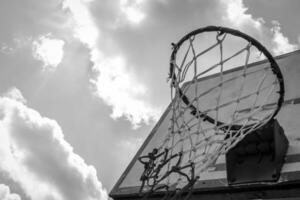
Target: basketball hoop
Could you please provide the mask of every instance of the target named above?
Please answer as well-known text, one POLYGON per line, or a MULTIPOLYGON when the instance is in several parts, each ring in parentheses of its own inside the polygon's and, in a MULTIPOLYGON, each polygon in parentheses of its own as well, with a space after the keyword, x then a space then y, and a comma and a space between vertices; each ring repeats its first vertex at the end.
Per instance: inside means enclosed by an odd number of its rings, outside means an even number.
POLYGON ((241 32, 229 28, 209 26, 191 32, 182 38, 178 43, 173 45, 173 51, 171 55, 169 76, 171 91, 171 115, 169 128, 166 136, 156 148, 147 155, 142 156, 138 159, 144 166, 144 171, 141 177, 140 193, 146 198, 154 192, 161 191, 166 193, 165 197, 174 199, 185 194, 187 199, 191 193, 194 185, 203 172, 216 162, 220 155, 225 153, 231 149, 247 135, 271 122, 279 111, 282 105, 284 97, 284 84, 282 75, 277 63, 267 49, 256 40, 241 32), (224 72, 232 69, 227 66, 231 66, 236 62, 242 63, 243 71, 235 76, 224 78, 224 72), (210 75, 216 73, 220 80, 209 87, 201 85, 199 79, 210 75), (269 61, 260 68, 251 68, 250 63, 259 53, 269 61), (233 84, 236 90, 231 94, 225 94, 223 89, 233 84), (257 83, 255 88, 249 89, 249 81, 257 83), (230 44, 234 44, 240 48, 232 50, 230 44), (205 45, 208 37, 212 41, 208 46, 205 45))

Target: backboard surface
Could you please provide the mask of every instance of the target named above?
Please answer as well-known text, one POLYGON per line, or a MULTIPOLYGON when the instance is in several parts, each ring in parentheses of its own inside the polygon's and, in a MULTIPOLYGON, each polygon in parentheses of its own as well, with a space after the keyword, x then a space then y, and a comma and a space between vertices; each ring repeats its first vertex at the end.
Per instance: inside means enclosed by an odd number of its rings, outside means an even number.
MULTIPOLYGON (((277 116, 275 117, 283 128, 286 135, 289 141, 289 146, 285 162, 282 169, 281 175, 278 182, 274 183, 267 183, 251 184, 236 186, 229 186, 227 181, 226 172, 225 155, 219 157, 215 165, 210 167, 207 171, 201 174, 200 178, 194 186, 196 193, 205 197, 210 198, 212 194, 217 195, 214 199, 225 199, 226 195, 229 195, 228 198, 232 198, 233 192, 236 198, 274 198, 300 196, 300 191, 299 187, 300 181, 300 50, 282 55, 275 58, 280 67, 284 78, 285 90, 285 99, 282 107, 277 116)), ((109 195, 114 198, 138 197, 138 193, 141 186, 140 177, 145 167, 136 159, 141 156, 147 154, 153 150, 156 146, 164 137, 167 132, 169 124, 169 119, 171 115, 170 105, 164 113, 150 134, 113 189, 109 195)), ((210 75, 199 80, 199 83, 205 87, 216 81, 217 75, 210 75)), ((243 67, 236 67, 224 73, 225 78, 233 76, 241 71, 243 67)), ((255 68, 265 66, 267 61, 260 61, 255 63, 250 64, 251 69, 255 70, 255 68)), ((234 89, 229 87, 224 91, 230 94, 234 89)))

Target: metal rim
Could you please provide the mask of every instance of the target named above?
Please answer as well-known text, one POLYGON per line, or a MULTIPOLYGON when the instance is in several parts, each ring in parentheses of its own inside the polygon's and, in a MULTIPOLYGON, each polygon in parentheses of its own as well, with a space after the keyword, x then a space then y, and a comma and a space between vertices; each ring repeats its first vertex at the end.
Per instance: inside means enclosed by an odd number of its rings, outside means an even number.
MULTIPOLYGON (((170 64, 169 74, 172 82, 176 81, 176 76, 174 72, 175 68, 173 61, 176 59, 177 52, 183 43, 193 36, 206 32, 212 32, 227 33, 244 39, 249 42, 254 46, 260 51, 262 52, 269 62, 273 73, 277 77, 279 84, 279 92, 280 97, 278 99, 277 103, 277 107, 273 114, 270 118, 266 123, 267 124, 269 122, 276 116, 280 109, 284 100, 284 92, 285 94, 283 76, 279 67, 277 63, 269 51, 259 42, 255 39, 248 35, 237 30, 225 27, 213 26, 208 26, 203 28, 197 29, 189 33, 179 40, 179 42, 173 46, 173 50, 171 55, 170 64)), ((197 113, 201 113, 201 111, 198 111, 196 107, 191 104, 187 96, 183 94, 182 90, 179 88, 179 94, 185 104, 191 108, 191 114, 196 115, 197 113)), ((215 121, 215 119, 207 115, 201 116, 204 120, 217 125, 220 126, 224 124, 222 121, 215 121)), ((229 128, 232 130, 239 130, 241 127, 241 125, 234 125, 229 128)), ((224 126, 224 129, 227 129, 229 127, 224 126)), ((246 126, 252 126, 250 124, 246 126)))

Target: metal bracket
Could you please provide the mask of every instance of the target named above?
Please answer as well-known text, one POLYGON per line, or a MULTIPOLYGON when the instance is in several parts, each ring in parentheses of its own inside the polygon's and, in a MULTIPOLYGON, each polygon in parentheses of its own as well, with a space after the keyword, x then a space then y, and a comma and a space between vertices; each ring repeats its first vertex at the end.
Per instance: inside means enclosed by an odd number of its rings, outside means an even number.
POLYGON ((265 182, 273 182, 278 181, 285 158, 286 153, 288 148, 288 141, 284 133, 283 129, 275 119, 270 121, 267 125, 247 135, 234 147, 227 152, 226 157, 227 177, 229 185, 243 184, 265 182))

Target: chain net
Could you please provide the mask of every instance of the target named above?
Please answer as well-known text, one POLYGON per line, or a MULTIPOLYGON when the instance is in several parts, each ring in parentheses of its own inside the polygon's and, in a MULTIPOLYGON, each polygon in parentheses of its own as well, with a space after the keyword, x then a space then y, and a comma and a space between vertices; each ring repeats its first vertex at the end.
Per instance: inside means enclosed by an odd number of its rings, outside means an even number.
POLYGON ((189 196, 193 187, 202 174, 217 162, 218 158, 241 140, 249 133, 261 127, 269 121, 277 111, 280 87, 278 78, 269 62, 258 68, 253 68, 249 62, 261 54, 250 41, 243 40, 239 43, 242 47, 225 55, 224 50, 226 39, 231 40, 237 37, 218 31, 209 34, 214 34, 214 42, 209 46, 205 48, 197 44, 201 41, 196 34, 188 37, 178 46, 173 46, 175 53, 171 60, 170 81, 172 98, 170 124, 166 136, 156 148, 148 154, 140 157, 139 161, 144 165, 144 171, 141 177, 142 185, 139 192, 148 194, 161 191, 168 195, 172 194, 172 199, 185 193, 189 196), (235 63, 234 59, 242 62, 241 70, 228 69, 235 63), (210 79, 204 77, 212 75, 212 73, 216 74, 210 79), (229 76, 225 70, 232 70, 229 76), (207 59, 212 63, 207 66, 207 59), (214 52, 210 56, 209 52, 214 52), (200 59, 204 56, 204 61, 200 59))

